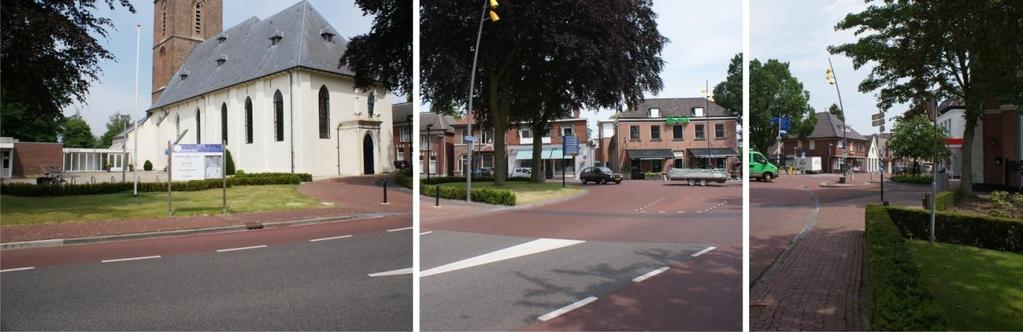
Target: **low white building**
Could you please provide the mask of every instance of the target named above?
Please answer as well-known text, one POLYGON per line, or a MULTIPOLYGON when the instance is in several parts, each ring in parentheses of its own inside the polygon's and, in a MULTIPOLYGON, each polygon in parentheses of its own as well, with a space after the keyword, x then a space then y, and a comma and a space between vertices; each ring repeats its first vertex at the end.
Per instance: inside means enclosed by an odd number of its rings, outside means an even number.
POLYGON ((126 144, 130 153, 138 140, 138 154, 130 163, 139 168, 148 160, 156 171, 167 168, 167 144, 182 135, 181 144, 225 144, 237 168, 249 172, 302 172, 319 176, 372 174, 393 171, 392 110, 384 88, 365 90, 355 89, 352 71, 337 65, 345 50, 346 41, 311 5, 303 1, 263 20, 253 17, 198 44, 173 76, 137 129, 128 132, 126 144))

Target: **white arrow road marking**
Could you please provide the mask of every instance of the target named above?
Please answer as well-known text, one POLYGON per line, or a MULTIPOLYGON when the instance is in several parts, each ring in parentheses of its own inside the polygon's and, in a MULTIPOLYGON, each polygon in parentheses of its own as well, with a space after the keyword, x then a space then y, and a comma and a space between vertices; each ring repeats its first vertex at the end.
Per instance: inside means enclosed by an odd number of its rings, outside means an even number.
POLYGON ((369 274, 368 276, 371 277, 395 276, 398 275, 411 274, 413 271, 413 267, 408 267, 410 268, 406 268, 389 271, 374 273, 369 274))
POLYGON ((717 248, 713 246, 709 247, 708 247, 698 252, 691 255, 691 257, 697 257, 713 250, 717 248))
POLYGON ((404 227, 406 228, 390 229, 386 231, 389 232, 394 232, 398 231, 409 230, 413 229, 413 227, 404 227))
POLYGON ((129 258, 112 259, 104 260, 100 261, 103 263, 119 262, 130 261, 139 260, 152 259, 161 258, 161 256, 157 255, 155 256, 131 257, 129 258))
POLYGON ((423 232, 419 234, 420 236, 430 234, 434 232, 432 231, 425 231, 427 232, 423 232))
POLYGON ((538 316, 538 320, 542 321, 546 321, 552 319, 561 315, 590 303, 597 300, 599 298, 592 296, 583 299, 569 305, 556 310, 539 317, 538 316))
POLYGON ((352 235, 345 235, 341 236, 329 237, 324 238, 310 239, 309 242, 317 242, 322 241, 339 239, 352 237, 352 235))
POLYGON ((265 245, 260 245, 256 246, 242 247, 237 248, 221 249, 217 250, 217 252, 226 252, 243 250, 254 249, 263 248, 268 247, 265 245))
POLYGON ((421 272, 420 277, 426 277, 443 273, 477 266, 524 256, 584 243, 586 241, 541 238, 536 240, 513 246, 470 258, 440 266, 421 272))
POLYGON ((661 267, 661 268, 654 270, 642 275, 631 280, 634 282, 641 282, 649 278, 668 270, 670 268, 668 267, 661 267))
POLYGON ((22 267, 16 268, 4 269, 0 270, 0 273, 5 272, 21 271, 26 270, 31 270, 35 268, 31 266, 28 267, 22 267))

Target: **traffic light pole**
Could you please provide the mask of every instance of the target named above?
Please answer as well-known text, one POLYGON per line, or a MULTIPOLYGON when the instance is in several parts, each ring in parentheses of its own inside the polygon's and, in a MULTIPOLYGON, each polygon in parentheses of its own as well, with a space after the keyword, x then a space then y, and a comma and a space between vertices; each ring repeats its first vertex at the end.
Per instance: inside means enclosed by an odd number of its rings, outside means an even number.
POLYGON ((839 107, 842 115, 842 119, 843 127, 842 125, 843 134, 842 138, 843 146, 843 154, 841 168, 843 172, 843 175, 849 177, 847 180, 851 180, 852 175, 850 171, 847 174, 847 168, 848 152, 849 148, 847 139, 848 125, 847 123, 839 87, 837 81, 837 76, 835 73, 830 57, 828 59, 832 77, 836 91, 839 103, 839 107))
MULTIPOLYGON (((468 90, 468 99, 467 114, 470 120, 467 125, 468 136, 473 136, 472 125, 473 119, 472 115, 473 109, 473 95, 475 84, 475 78, 479 47, 482 33, 482 28, 487 16, 488 0, 483 0, 483 7, 480 20, 477 37, 474 50, 473 62, 470 74, 470 84, 468 90)), ((466 175, 466 201, 471 202, 472 174, 472 158, 467 158, 467 169, 464 171, 466 175)), ((470 153, 473 142, 470 140, 467 146, 470 153)))

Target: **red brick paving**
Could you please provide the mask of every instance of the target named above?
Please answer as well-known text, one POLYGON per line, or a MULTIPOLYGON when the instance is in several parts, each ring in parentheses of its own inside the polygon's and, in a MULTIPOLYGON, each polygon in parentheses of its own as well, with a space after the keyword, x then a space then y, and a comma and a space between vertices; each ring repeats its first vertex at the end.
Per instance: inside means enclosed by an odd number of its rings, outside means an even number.
POLYGON ((338 207, 328 207, 281 211, 234 214, 229 215, 150 218, 115 221, 91 222, 69 222, 45 224, 3 226, 0 230, 0 242, 14 242, 53 239, 65 239, 107 235, 133 234, 138 233, 241 225, 247 222, 264 222, 283 221, 343 216, 351 213, 384 211, 399 212, 411 212, 411 196, 409 191, 405 190, 389 188, 389 205, 381 205, 382 197, 382 187, 374 185, 385 176, 366 176, 320 180, 302 184, 298 190, 304 194, 329 202, 336 203, 338 207))

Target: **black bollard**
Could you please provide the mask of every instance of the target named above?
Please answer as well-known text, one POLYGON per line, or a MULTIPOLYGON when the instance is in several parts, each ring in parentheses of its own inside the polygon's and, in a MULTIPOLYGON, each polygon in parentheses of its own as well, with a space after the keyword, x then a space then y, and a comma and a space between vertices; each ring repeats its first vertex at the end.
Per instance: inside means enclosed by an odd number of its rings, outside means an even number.
POLYGON ((388 203, 387 192, 387 186, 388 182, 389 181, 385 180, 383 182, 383 203, 388 203))
POLYGON ((435 187, 435 206, 440 206, 439 203, 440 193, 439 184, 436 184, 435 187))

